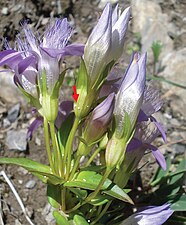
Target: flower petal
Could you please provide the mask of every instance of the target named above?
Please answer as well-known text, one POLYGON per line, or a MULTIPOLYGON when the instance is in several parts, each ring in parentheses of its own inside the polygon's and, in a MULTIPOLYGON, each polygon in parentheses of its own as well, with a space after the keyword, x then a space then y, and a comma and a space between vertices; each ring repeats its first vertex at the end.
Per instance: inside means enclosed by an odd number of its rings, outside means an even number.
POLYGON ((28 141, 32 139, 33 132, 42 124, 43 124, 43 118, 41 117, 37 117, 31 124, 29 127, 28 131, 27 132, 27 139, 28 141))
POLYGON ((158 149, 158 148, 150 144, 147 144, 148 146, 152 151, 152 153, 156 159, 156 160, 160 166, 161 166, 164 171, 166 170, 166 163, 165 159, 163 155, 158 149))
POLYGON ((135 213, 122 222, 120 225, 161 225, 172 215, 173 211, 174 210, 171 210, 169 205, 167 204, 162 205, 164 206, 154 206, 148 207, 142 211, 135 213))
POLYGON ((151 121, 154 122, 154 123, 158 129, 161 134, 164 141, 165 143, 167 141, 166 134, 162 125, 152 116, 150 116, 151 121))
POLYGON ((65 56, 71 56, 73 55, 82 56, 84 52, 84 45, 80 44, 72 44, 67 46, 62 49, 58 49, 48 48, 41 47, 42 50, 44 51, 50 56, 54 58, 58 57, 59 56, 61 58, 65 56))

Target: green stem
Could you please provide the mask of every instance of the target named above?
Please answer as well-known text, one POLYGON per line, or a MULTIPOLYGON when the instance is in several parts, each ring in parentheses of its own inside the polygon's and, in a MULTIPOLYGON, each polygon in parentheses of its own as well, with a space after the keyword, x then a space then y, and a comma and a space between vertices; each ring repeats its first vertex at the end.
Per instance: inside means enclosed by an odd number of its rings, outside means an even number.
POLYGON ((78 168, 80 160, 82 156, 81 155, 77 156, 77 157, 75 161, 75 164, 74 165, 71 173, 69 177, 69 179, 70 181, 73 177, 75 173, 78 168))
POLYGON ((108 209, 112 202, 111 200, 110 202, 108 202, 102 211, 96 219, 97 220, 95 220, 91 223, 90 224, 90 225, 94 225, 95 224, 100 220, 103 215, 104 217, 104 215, 108 209))
POLYGON ((66 213, 70 213, 76 210, 85 204, 90 201, 94 198, 95 198, 98 193, 101 189, 105 181, 108 178, 109 174, 113 171, 109 168, 107 168, 104 175, 103 176, 100 182, 94 192, 89 195, 84 201, 85 202, 80 202, 72 208, 71 209, 66 211, 66 213))
POLYGON ((79 118, 76 117, 72 128, 68 138, 67 141, 65 149, 64 158, 64 165, 66 165, 66 161, 67 159, 66 175, 66 179, 68 179, 70 171, 71 165, 71 158, 73 147, 73 143, 75 134, 80 121, 79 118))
POLYGON ((102 149, 103 148, 98 147, 95 151, 91 156, 87 162, 85 163, 84 167, 88 167, 92 161, 93 161, 96 156, 102 149))
POLYGON ((55 169, 57 170, 59 175, 61 176, 62 174, 61 175, 62 162, 62 158, 61 154, 57 140, 56 134, 55 131, 55 126, 53 122, 48 123, 50 124, 51 140, 52 138, 53 149, 56 163, 55 161, 55 163, 57 168, 55 169))
POLYGON ((44 116, 44 132, 45 136, 46 148, 49 162, 50 166, 51 167, 53 172, 55 171, 53 165, 52 157, 50 147, 50 139, 49 135, 48 122, 46 118, 44 116))
POLYGON ((66 209, 66 198, 65 200, 66 196, 66 188, 64 187, 61 192, 61 199, 62 211, 64 212, 66 209))
POLYGON ((112 170, 109 168, 107 168, 104 175, 103 176, 94 192, 89 195, 86 199, 85 201, 88 202, 95 198, 97 194, 98 194, 102 187, 105 181, 108 177, 112 170))

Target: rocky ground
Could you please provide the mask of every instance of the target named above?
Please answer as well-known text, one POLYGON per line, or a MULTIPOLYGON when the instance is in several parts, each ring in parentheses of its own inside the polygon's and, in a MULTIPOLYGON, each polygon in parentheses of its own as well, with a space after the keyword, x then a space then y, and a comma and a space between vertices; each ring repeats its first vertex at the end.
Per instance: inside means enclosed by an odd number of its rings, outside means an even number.
MULTIPOLYGON (((148 74, 152 75, 152 66, 153 60, 151 46, 153 41, 158 40, 162 42, 163 48, 158 65, 158 75, 175 82, 186 86, 186 72, 185 67, 186 45, 186 4, 184 0, 140 0, 122 1, 112 0, 113 4, 119 2, 122 8, 132 4, 132 19, 126 39, 125 49, 125 53, 121 61, 122 67, 126 68, 132 48, 148 51, 148 63, 149 67, 148 74)), ((35 0, 23 1, 25 0, 6 0, 1 2, 0 11, 0 37, 6 37, 12 43, 23 19, 28 19, 33 26, 41 30, 45 27, 50 17, 63 16, 67 16, 75 28, 75 33, 73 39, 77 42, 81 42, 85 43, 87 37, 99 16, 106 1, 74 0, 39 1, 35 0)), ((33 121, 33 117, 31 113, 31 107, 21 95, 13 83, 11 74, 2 73, 0 76, 0 156, 17 157, 28 157, 32 159, 39 160, 43 163, 47 161, 44 147, 43 133, 42 128, 38 129, 33 138, 28 144, 26 141, 26 134, 29 124, 33 121)), ((163 82, 156 83, 160 89, 164 103, 162 110, 156 114, 164 126, 167 134, 167 142, 165 145, 160 138, 157 143, 164 154, 170 154, 173 160, 184 156, 186 144, 186 90, 163 82)), ((0 170, 4 170, 15 186, 23 201, 29 216, 33 219, 34 224, 41 225, 52 224, 49 205, 48 207, 45 195, 46 190, 44 185, 25 170, 20 168, 9 166, 1 166, 0 170)), ((0 208, 3 212, 3 220, 6 225, 19 225, 28 224, 13 194, 6 183, 0 180, 0 197, 1 199, 0 208)), ((150 162, 142 169, 141 174, 144 185, 148 182, 154 171, 157 166, 152 157, 148 155, 145 159, 150 162)), ((74 59, 70 63, 70 68, 74 68, 78 66, 78 60, 74 59)))

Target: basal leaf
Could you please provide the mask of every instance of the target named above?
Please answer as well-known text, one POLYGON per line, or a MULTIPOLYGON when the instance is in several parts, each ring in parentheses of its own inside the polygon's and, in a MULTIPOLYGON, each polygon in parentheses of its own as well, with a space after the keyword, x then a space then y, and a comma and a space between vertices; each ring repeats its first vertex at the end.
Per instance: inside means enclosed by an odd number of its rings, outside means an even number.
POLYGON ((51 173, 51 170, 49 166, 45 165, 27 158, 0 158, 0 164, 11 164, 23 167, 24 168, 39 178, 42 182, 47 183, 47 182, 55 185, 64 183, 64 180, 61 178, 51 173))

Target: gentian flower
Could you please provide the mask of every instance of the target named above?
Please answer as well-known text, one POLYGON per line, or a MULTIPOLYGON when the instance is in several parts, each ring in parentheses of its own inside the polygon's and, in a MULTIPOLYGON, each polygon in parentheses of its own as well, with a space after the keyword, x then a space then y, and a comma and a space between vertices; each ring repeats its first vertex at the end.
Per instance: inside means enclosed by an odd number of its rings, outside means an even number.
POLYGON ((102 102, 94 109, 90 117, 87 121, 85 125, 85 128, 83 134, 83 139, 85 140, 86 144, 86 146, 82 141, 79 147, 78 152, 77 154, 84 155, 88 154, 89 150, 93 147, 90 146, 94 144, 97 142, 102 138, 104 134, 107 130, 112 118, 114 107, 115 95, 116 94, 112 93, 102 102))
POLYGON ((22 26, 23 28, 24 36, 22 39, 21 35, 18 35, 15 42, 15 48, 11 50, 9 45, 6 45, 8 49, 0 53, 0 65, 6 65, 12 69, 15 74, 14 79, 15 83, 20 87, 22 91, 32 102, 37 109, 42 107, 42 110, 39 109, 41 114, 46 117, 50 120, 54 121, 57 115, 57 111, 58 103, 57 101, 60 84, 62 83, 65 72, 62 74, 63 69, 62 66, 62 62, 65 56, 70 55, 83 55, 84 46, 75 44, 67 45, 68 41, 72 34, 72 29, 67 20, 68 19, 58 19, 53 23, 51 21, 48 27, 42 36, 36 35, 34 33, 26 22, 22 26), (39 85, 39 89, 35 86, 39 85))
POLYGON ((111 4, 108 3, 104 9, 102 14, 97 24, 90 35, 87 42, 85 46, 84 59, 88 74, 90 78, 91 86, 94 84, 103 71, 103 70, 109 62, 118 60, 121 55, 123 51, 124 39, 130 17, 130 8, 125 9, 119 17, 118 10, 118 6, 116 6, 112 13, 112 9, 111 4))
POLYGON ((133 159, 135 154, 137 156, 136 157, 134 161, 135 162, 133 166, 135 168, 141 159, 147 149, 151 149, 152 153, 163 170, 166 170, 166 162, 163 155, 161 153, 158 149, 158 148, 151 144, 160 134, 165 142, 166 140, 166 135, 163 128, 160 123, 159 124, 153 116, 153 114, 156 112, 160 109, 162 105, 162 101, 159 96, 159 92, 154 88, 152 82, 150 82, 149 84, 148 82, 144 95, 144 99, 141 107, 141 111, 139 114, 137 127, 133 138, 127 147, 126 159, 127 161, 127 158, 131 158, 131 160, 128 160, 128 165, 131 161, 132 163, 132 157, 133 159), (133 157, 127 156, 128 155, 132 155, 133 153, 133 157))
POLYGON ((168 220, 169 217, 173 214, 173 210, 170 209, 170 205, 169 204, 165 204, 161 206, 151 206, 147 207, 141 211, 135 213, 123 221, 120 225, 161 225, 168 220))
POLYGON ((145 88, 146 72, 146 54, 140 55, 136 53, 132 57, 131 62, 122 81, 121 80, 121 85, 119 90, 116 96, 116 101, 115 105, 114 113, 116 120, 116 135, 120 138, 123 133, 124 128, 125 124, 125 118, 126 114, 127 114, 130 120, 131 127, 131 131, 133 129, 139 113, 143 100, 144 92, 145 88))
POLYGON ((115 129, 112 137, 109 141, 106 150, 106 163, 108 167, 113 168, 117 165, 120 166, 124 158, 126 147, 128 142, 131 138, 132 132, 138 116, 143 100, 144 91, 145 87, 146 69, 146 53, 141 56, 138 54, 134 54, 124 76, 123 80, 121 81, 121 85, 117 94, 116 99, 114 111, 115 121, 115 129))

